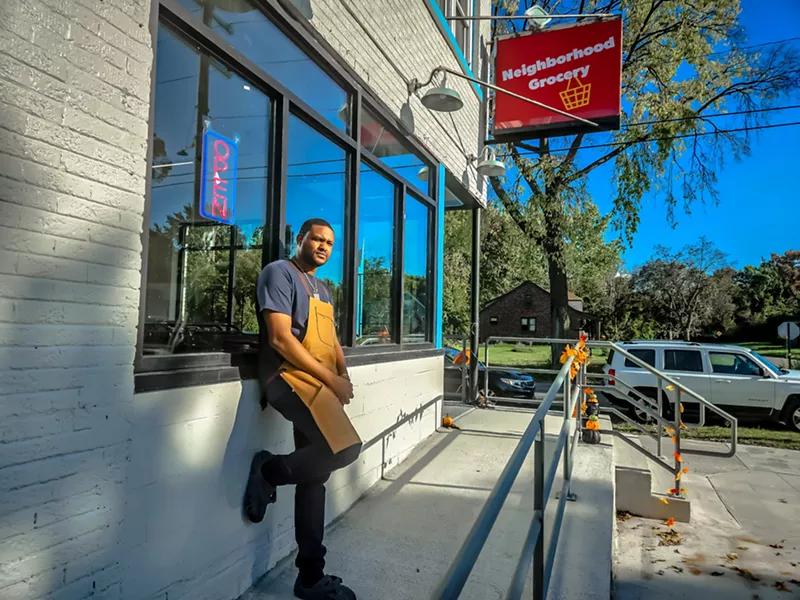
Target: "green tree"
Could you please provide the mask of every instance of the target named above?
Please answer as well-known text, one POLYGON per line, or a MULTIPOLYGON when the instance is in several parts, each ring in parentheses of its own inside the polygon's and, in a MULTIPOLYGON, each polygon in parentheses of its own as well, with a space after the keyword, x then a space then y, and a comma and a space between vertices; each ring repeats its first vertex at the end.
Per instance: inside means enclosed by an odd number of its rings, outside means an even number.
POLYGON ((727 327, 720 319, 725 320, 725 314, 714 315, 714 310, 724 306, 730 306, 726 313, 732 323, 733 305, 729 283, 731 278, 726 255, 705 238, 701 238, 696 245, 687 246, 676 254, 662 246, 656 247, 656 256, 637 270, 632 280, 633 289, 644 297, 649 311, 659 325, 659 333, 670 339, 680 335, 689 340, 709 324, 727 327), (728 299, 721 298, 727 287, 728 299))
MULTIPOLYGON (((738 160, 749 151, 749 136, 732 132, 734 116, 727 122, 731 126, 720 129, 707 114, 739 111, 737 124, 758 125, 770 114, 757 110, 771 106, 800 83, 798 54, 786 44, 760 48, 746 48, 743 29, 739 21, 740 0, 566 0, 537 0, 541 7, 561 13, 621 12, 624 26, 622 77, 623 112, 621 130, 610 134, 580 135, 535 144, 509 144, 498 149, 507 162, 508 177, 489 180, 498 199, 523 232, 542 249, 547 259, 555 337, 563 336, 568 324, 567 252, 571 216, 593 206, 585 188, 587 176, 603 165, 614 162, 616 191, 612 221, 628 243, 638 226, 641 200, 648 193, 656 192, 665 198, 670 219, 680 201, 687 209, 694 201, 718 201, 715 189, 717 171, 728 159, 738 160), (588 141, 593 145, 609 141, 610 145, 599 153, 583 154, 588 141)), ((531 0, 498 0, 500 13, 517 14, 529 6, 531 0)), ((494 24, 496 34, 516 28, 518 21, 504 21, 494 24)))

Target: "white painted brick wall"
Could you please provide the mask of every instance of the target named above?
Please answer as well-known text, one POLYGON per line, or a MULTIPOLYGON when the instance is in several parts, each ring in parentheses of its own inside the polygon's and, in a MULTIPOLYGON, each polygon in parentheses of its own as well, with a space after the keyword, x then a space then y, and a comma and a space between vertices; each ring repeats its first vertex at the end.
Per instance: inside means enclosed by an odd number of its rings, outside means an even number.
MULTIPOLYGON (((428 0, 314 0, 312 25, 370 86, 398 117, 403 105, 408 102, 414 117, 415 135, 457 178, 467 183, 473 194, 479 197, 475 164, 468 164, 466 156, 477 154, 479 145, 480 102, 471 84, 465 80, 450 76, 447 84, 458 90, 465 106, 455 113, 438 113, 425 108, 420 101, 424 89, 409 98, 406 81, 413 79, 426 81, 435 67, 442 65, 461 72, 461 66, 427 6, 428 0), (359 18, 354 19, 346 7, 350 8, 359 18), (391 64, 398 66, 399 74, 391 64)), ((489 2, 482 0, 487 14, 489 2)))
POLYGON ((150 0, 3 0, 0 4, 0 596, 5 600, 120 598, 122 587, 121 555, 130 430, 127 412, 133 397, 132 368, 138 310, 149 100, 152 48, 148 33, 150 0))
MULTIPOLYGON (((286 488, 278 491, 278 503, 270 507, 264 523, 255 526, 242 520, 241 505, 252 454, 261 447, 280 454, 293 449, 291 425, 271 409, 260 411, 256 381, 136 394, 130 419, 134 430, 126 490, 124 599, 152 598, 225 600, 239 596, 259 577, 294 549, 293 508, 294 489, 286 488)), ((356 463, 330 477, 326 515, 328 523, 340 515, 380 479, 384 448, 387 466, 396 464, 434 431, 442 412, 436 403, 386 435, 386 431, 440 395, 443 383, 443 363, 441 357, 351 368, 356 396, 347 410, 367 447, 356 463)))

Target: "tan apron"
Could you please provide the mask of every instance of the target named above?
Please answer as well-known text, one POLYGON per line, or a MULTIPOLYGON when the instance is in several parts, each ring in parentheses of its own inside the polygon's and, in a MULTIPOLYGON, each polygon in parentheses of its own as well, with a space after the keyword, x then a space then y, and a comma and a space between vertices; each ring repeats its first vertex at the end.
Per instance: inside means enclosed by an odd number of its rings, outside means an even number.
MULTIPOLYGON (((280 375, 310 410, 311 414, 334 454, 362 442, 335 393, 311 375, 292 365, 287 361, 281 366, 280 375)), ((314 358, 337 375, 336 334, 333 306, 315 297, 312 293, 301 272, 301 280, 305 289, 309 296, 309 312, 306 330, 302 345, 314 358)), ((292 262, 293 267, 300 269, 292 262)))

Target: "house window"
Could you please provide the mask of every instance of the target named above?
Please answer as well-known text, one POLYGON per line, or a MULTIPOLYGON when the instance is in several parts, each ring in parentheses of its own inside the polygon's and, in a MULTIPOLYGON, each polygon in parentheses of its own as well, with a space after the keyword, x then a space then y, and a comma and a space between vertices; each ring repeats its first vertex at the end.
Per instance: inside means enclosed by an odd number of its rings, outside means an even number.
POLYGON ((490 324, 493 325, 497 325, 499 321, 498 317, 497 316, 494 316, 490 317, 490 324))
POLYGON ((521 331, 528 333, 536 331, 536 318, 530 317, 525 318, 521 318, 521 331))
MULTIPOLYGON (((451 30, 461 53, 470 67, 472 66, 472 33, 473 21, 469 20, 450 20, 446 23, 451 30)), ((434 0, 445 17, 471 17, 473 14, 473 0, 434 0)))

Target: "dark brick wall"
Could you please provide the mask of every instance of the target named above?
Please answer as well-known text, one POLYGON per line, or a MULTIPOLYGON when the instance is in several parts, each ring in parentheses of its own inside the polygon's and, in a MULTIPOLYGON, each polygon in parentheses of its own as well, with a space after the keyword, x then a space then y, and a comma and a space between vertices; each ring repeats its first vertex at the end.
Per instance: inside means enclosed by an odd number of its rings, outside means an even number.
MULTIPOLYGON (((550 300, 549 293, 539 286, 532 283, 525 283, 480 312, 480 337, 483 341, 489 336, 516 337, 552 337, 552 321, 550 311, 550 300), (521 325, 521 318, 536 318, 536 332, 523 331, 521 325), (497 317, 498 322, 494 324, 489 323, 492 317, 497 317), (527 302, 530 295, 530 304, 527 302)), ((582 313, 570 308, 570 338, 577 338, 579 328, 584 317, 582 313)))

